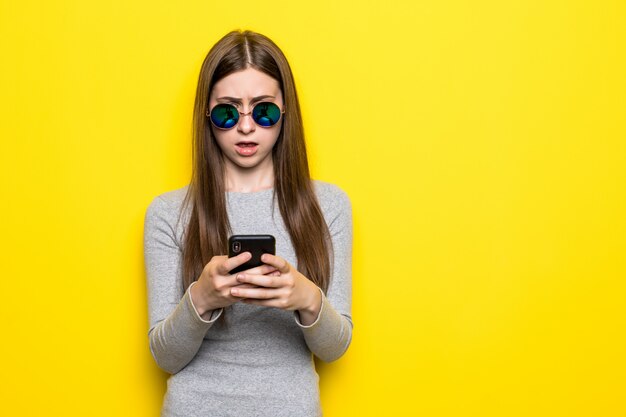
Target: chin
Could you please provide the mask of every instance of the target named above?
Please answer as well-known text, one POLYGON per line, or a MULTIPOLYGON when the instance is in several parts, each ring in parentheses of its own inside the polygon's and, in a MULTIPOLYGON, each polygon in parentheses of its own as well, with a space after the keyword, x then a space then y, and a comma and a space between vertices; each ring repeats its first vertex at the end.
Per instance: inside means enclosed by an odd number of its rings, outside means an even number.
POLYGON ((256 155, 249 157, 244 157, 237 155, 230 161, 235 165, 241 168, 250 169, 254 168, 261 164, 267 157, 261 157, 256 155))

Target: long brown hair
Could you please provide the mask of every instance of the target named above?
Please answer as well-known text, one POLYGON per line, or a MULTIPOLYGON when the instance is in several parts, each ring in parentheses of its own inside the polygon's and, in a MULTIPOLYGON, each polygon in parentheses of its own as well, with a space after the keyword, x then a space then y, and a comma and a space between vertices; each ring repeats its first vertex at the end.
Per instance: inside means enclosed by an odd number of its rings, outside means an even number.
POLYGON ((182 213, 188 205, 192 205, 184 239, 183 256, 183 290, 200 277, 203 269, 213 256, 226 254, 228 238, 231 231, 226 208, 225 187, 225 167, 222 153, 211 130, 210 122, 205 114, 209 104, 210 93, 216 82, 234 72, 252 67, 278 80, 284 100, 285 114, 279 135, 272 151, 274 171, 274 194, 298 260, 297 269, 325 292, 328 288, 330 277, 331 242, 328 228, 316 197, 309 171, 301 114, 293 76, 287 60, 281 50, 267 37, 251 31, 232 31, 219 40, 208 53, 200 70, 193 115, 193 161, 192 178, 183 203, 182 213))

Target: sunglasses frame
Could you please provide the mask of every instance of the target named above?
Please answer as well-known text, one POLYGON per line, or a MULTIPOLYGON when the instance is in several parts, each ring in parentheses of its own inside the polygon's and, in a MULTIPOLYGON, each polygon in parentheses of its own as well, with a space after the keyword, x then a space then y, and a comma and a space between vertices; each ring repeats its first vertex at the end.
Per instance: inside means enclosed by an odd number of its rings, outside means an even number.
POLYGON ((236 127, 244 116, 250 115, 253 122, 258 126, 264 128, 271 128, 275 126, 283 118, 282 116, 285 112, 285 108, 280 109, 279 105, 273 102, 269 101, 261 101, 256 103, 251 107, 249 112, 245 113, 240 111, 236 106, 230 103, 217 103, 210 111, 207 107, 205 114, 209 119, 212 125, 216 128, 220 130, 230 130, 236 127), (278 120, 273 125, 269 126, 263 126, 257 123, 252 116, 253 111, 256 106, 265 103, 270 103, 276 105, 281 111, 278 120), (225 128, 217 126, 213 121, 211 117, 211 114, 214 108, 219 105, 230 105, 238 112, 240 116, 237 121, 233 126, 229 128, 225 128))

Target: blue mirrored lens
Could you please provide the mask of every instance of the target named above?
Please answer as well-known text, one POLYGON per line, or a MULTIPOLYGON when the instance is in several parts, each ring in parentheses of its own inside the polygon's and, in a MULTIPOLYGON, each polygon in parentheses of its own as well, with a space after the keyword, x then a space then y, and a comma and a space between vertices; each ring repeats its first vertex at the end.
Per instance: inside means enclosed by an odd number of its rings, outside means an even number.
POLYGON ((253 119, 258 125, 266 127, 272 126, 278 122, 280 118, 281 114, 280 108, 276 104, 269 102, 261 102, 256 105, 253 110, 252 115, 253 119))
POLYGON ((239 118, 239 113, 237 109, 232 105, 228 104, 217 104, 212 110, 210 114, 211 120, 217 127, 227 129, 231 128, 236 125, 239 118))

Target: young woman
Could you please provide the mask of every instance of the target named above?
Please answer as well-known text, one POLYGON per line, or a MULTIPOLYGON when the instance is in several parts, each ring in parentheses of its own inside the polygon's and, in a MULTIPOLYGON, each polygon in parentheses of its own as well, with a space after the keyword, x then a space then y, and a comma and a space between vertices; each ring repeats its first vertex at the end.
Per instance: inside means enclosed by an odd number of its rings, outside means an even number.
POLYGON ((193 171, 190 185, 157 196, 146 210, 144 243, 150 327, 148 333, 151 353, 159 367, 170 373, 161 416, 321 416, 318 381, 313 355, 328 363, 342 356, 351 342, 353 324, 351 316, 351 267, 352 225, 350 200, 337 186, 310 179, 300 109, 290 66, 280 49, 267 37, 250 31, 233 31, 224 36, 209 52, 200 70, 193 119, 193 171), (228 272, 250 259, 249 251, 228 259, 228 237, 235 234, 270 234, 276 238, 276 255, 264 254, 263 265, 233 275, 228 272))

